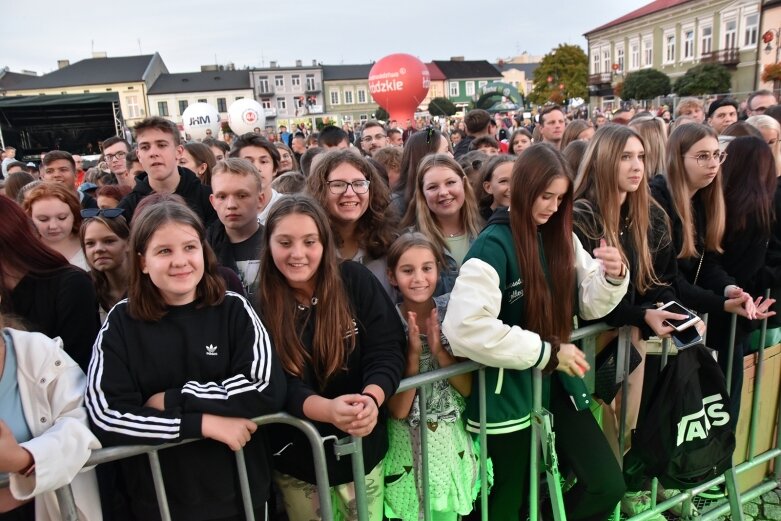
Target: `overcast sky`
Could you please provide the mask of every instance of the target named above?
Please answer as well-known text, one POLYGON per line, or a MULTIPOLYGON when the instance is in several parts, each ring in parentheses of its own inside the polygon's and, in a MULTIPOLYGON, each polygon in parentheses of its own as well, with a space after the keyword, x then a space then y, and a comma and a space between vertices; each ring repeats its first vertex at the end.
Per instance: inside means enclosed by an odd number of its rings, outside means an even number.
POLYGON ((32 70, 42 74, 56 69, 57 59, 69 59, 71 63, 90 57, 93 50, 113 56, 160 53, 170 72, 197 71, 204 64, 233 62, 238 67, 267 65, 273 59, 283 66, 293 65, 297 58, 311 64, 313 58, 325 64, 369 63, 391 53, 406 52, 426 61, 454 56, 492 61, 525 52, 543 55, 562 42, 587 46, 582 34, 648 3, 651 0, 573 0, 504 2, 416 0, 277 0, 272 2, 265 0, 134 0, 125 2, 73 0, 20 0, 5 2, 0 37, 0 67, 7 66, 13 71, 32 70))

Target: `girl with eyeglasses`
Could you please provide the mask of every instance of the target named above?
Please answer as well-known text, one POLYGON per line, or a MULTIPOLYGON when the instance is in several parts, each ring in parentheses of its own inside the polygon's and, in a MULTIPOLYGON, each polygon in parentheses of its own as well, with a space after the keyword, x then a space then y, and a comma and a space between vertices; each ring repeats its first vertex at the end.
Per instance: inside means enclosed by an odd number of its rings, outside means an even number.
POLYGON ((436 154, 424 157, 417 170, 414 185, 414 197, 410 200, 407 212, 401 224, 402 228, 412 228, 423 233, 439 248, 440 254, 445 255, 446 265, 442 268, 436 296, 448 293, 452 288, 459 269, 472 243, 479 233, 483 224, 471 184, 460 165, 450 155, 436 154))
POLYGON ((29 218, 17 204, 4 196, 0 196, 0 256, 0 311, 20 317, 28 330, 40 332, 52 338, 61 337, 66 351, 86 373, 94 341, 100 326, 95 290, 89 276, 81 270, 71 265, 63 255, 45 244, 39 237, 29 218))
POLYGON ((90 269, 90 275, 94 284, 100 307, 101 322, 104 321, 109 310, 126 295, 128 287, 129 263, 129 242, 130 230, 126 220, 122 217, 120 208, 117 215, 109 209, 98 212, 89 212, 82 224, 79 237, 90 269))
POLYGON ((25 211, 32 221, 42 241, 47 245, 67 258, 70 263, 86 271, 89 267, 79 242, 78 234, 82 219, 81 214, 81 207, 77 196, 70 190, 58 183, 44 182, 27 192, 22 205, 25 211))
MULTIPOLYGON (((400 319, 392 303, 376 278, 366 268, 350 260, 338 261, 336 253, 336 239, 325 213, 318 203, 309 196, 296 194, 284 197, 274 205, 268 216, 261 259, 261 285, 259 306, 288 379, 286 410, 294 416, 314 422, 321 436, 341 439, 351 435, 362 439, 370 521, 381 521, 383 513, 383 459, 388 447, 384 402, 394 394, 402 376, 406 340, 400 319)), ((306 521, 319 518, 319 499, 309 443, 301 430, 276 424, 270 428, 274 457, 274 480, 281 491, 289 521, 306 521)), ((325 451, 331 495, 341 520, 356 521, 355 494, 350 458, 337 460, 329 441, 325 451)))
POLYGON ((716 132, 710 127, 700 124, 688 124, 676 128, 671 134, 667 144, 666 174, 651 179, 650 185, 653 197, 665 210, 670 220, 672 244, 678 260, 678 275, 676 280, 682 304, 701 313, 725 312, 734 313, 753 319, 757 316, 756 304, 751 296, 735 284, 735 280, 726 273, 720 263, 725 227, 725 207, 720 166, 728 156, 720 150, 716 132))
POLYGON ((390 196, 388 187, 381 179, 375 168, 370 162, 348 150, 327 152, 318 163, 307 180, 307 192, 317 200, 325 211, 334 234, 339 258, 352 260, 364 265, 375 275, 391 298, 396 299, 387 275, 386 253, 397 235, 395 228, 397 220, 395 212, 390 206, 390 196))

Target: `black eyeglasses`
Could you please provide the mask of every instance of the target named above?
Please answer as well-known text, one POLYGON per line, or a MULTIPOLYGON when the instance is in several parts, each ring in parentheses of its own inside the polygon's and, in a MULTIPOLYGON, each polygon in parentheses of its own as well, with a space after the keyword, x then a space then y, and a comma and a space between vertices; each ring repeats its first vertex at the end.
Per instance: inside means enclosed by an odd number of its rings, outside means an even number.
POLYGON ((368 192, 370 183, 370 180, 359 180, 351 182, 348 182, 340 180, 335 180, 331 181, 327 181, 326 183, 331 193, 337 195, 347 193, 348 187, 352 187, 355 194, 364 194, 368 192))
POLYGON ((124 214, 124 209, 120 208, 108 208, 104 209, 94 208, 85 208, 87 209, 82 209, 80 213, 82 218, 90 218, 99 216, 112 219, 120 216, 124 214))
POLYGON ((105 154, 104 157, 106 161, 111 162, 115 159, 118 160, 124 160, 127 154, 128 153, 120 151, 115 154, 105 154))

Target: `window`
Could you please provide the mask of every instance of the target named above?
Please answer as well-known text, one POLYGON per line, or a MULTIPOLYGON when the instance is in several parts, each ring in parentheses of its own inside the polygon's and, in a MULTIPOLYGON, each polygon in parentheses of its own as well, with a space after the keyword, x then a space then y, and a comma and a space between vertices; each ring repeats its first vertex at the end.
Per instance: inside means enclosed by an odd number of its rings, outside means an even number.
POLYGON ((636 41, 630 44, 630 70, 635 70, 639 68, 639 43, 636 41))
POLYGON ((737 24, 736 20, 730 20, 725 22, 724 41, 724 49, 734 49, 737 45, 737 24))
POLYGON ((260 93, 267 93, 271 92, 269 86, 269 82, 267 77, 260 77, 258 80, 258 89, 260 93))
POLYGON ((643 39, 643 58, 644 56, 643 66, 648 67, 652 66, 653 62, 653 41, 651 37, 643 39))
POLYGON ((337 90, 330 90, 330 101, 332 105, 338 105, 340 104, 340 100, 339 91, 337 90))
POLYGON ((705 54, 711 53, 712 49, 712 26, 703 26, 701 30, 701 38, 700 55, 705 54))
POLYGON ((316 90, 316 87, 315 78, 313 74, 307 74, 306 77, 306 90, 308 91, 312 91, 316 90))
POLYGON ((161 101, 159 102, 158 103, 158 115, 162 117, 165 117, 169 116, 167 101, 161 101))
POLYGON ((676 40, 674 32, 670 33, 666 33, 664 36, 665 48, 665 63, 674 63, 676 58, 675 49, 676 44, 676 40))
POLYGON ((691 29, 683 29, 683 60, 690 60, 694 58, 694 29, 690 28, 691 29))
POLYGON ((609 47, 607 48, 603 48, 602 52, 603 66, 603 71, 607 73, 611 71, 611 60, 610 51, 609 47))
POLYGON ((345 89, 344 94, 344 100, 345 104, 352 104, 354 103, 353 94, 354 94, 352 90, 349 90, 345 89))
POLYGON ((449 96, 452 97, 457 97, 460 95, 459 86, 458 82, 449 82, 449 96))
POLYGON ((485 87, 488 83, 488 81, 486 80, 480 80, 478 83, 478 88, 481 89, 485 87))
POLYGON ((277 97, 276 100, 277 108, 280 110, 286 110, 286 98, 284 97, 277 97))
POLYGON ((186 100, 181 100, 178 102, 179 110, 179 114, 182 115, 188 106, 188 101, 186 100))
POLYGON ((592 56, 592 72, 593 74, 597 74, 601 73, 601 64, 600 60, 599 53, 598 51, 595 51, 592 56))
POLYGON ((261 105, 263 109, 270 109, 272 108, 271 103, 272 102, 268 99, 264 99, 261 101, 261 105))
POLYGON ((140 107, 138 103, 138 96, 134 95, 132 96, 127 96, 126 99, 128 110, 128 118, 137 118, 141 115, 140 111, 140 107))
POLYGON ((281 75, 276 75, 275 78, 275 87, 280 88, 284 88, 284 77, 281 75))
POLYGON ((368 115, 366 114, 360 114, 359 118, 361 122, 364 122, 368 120, 368 115))
POLYGON ((465 92, 467 96, 473 96, 475 93, 475 85, 474 81, 466 81, 465 84, 465 92))
POLYGON ((623 73, 625 66, 625 61, 624 48, 624 46, 616 47, 616 61, 618 66, 617 73, 623 73))
POLYGON ((362 104, 368 103, 367 102, 367 94, 365 89, 358 89, 357 92, 357 103, 362 104))
POLYGON ((304 96, 298 96, 294 98, 294 100, 296 108, 303 108, 305 104, 305 100, 304 96))
POLYGON ((201 103, 206 103, 208 102, 207 99, 198 99, 198 102, 201 103))
POLYGON ((235 97, 235 100, 239 100, 245 98, 242 96, 239 96, 235 97))
POLYGON ((217 108, 218 112, 227 112, 227 107, 226 98, 217 98, 217 108))
POLYGON ((297 75, 292 75, 291 79, 292 89, 296 91, 300 91, 301 89, 301 81, 300 75, 295 74, 297 75))
POLYGON ((745 25, 743 46, 756 46, 758 37, 758 33, 759 13, 753 13, 746 16, 744 20, 744 26, 745 25))

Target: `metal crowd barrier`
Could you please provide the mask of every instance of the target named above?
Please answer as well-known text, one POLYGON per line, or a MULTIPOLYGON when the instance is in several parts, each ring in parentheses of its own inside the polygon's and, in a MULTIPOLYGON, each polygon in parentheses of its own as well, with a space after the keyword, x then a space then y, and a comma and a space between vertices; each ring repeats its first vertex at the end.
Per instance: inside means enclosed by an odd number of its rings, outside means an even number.
MULTIPOLYGON (((656 479, 652 483, 651 509, 633 517, 628 521, 642 521, 682 503, 685 510, 696 495, 717 484, 726 483, 728 490, 728 501, 701 513, 703 521, 712 521, 730 511, 733 520, 743 520, 741 505, 777 487, 781 478, 781 413, 777 418, 777 437, 775 447, 761 454, 754 455, 759 395, 767 321, 763 321, 749 432, 748 461, 732 467, 723 475, 685 491, 660 503, 656 503, 656 479), (736 475, 767 462, 775 459, 774 475, 740 495, 735 482, 736 475)), ((535 368, 533 382, 533 402, 530 471, 530 521, 537 521, 539 515, 540 457, 545 470, 555 521, 566 521, 559 480, 550 414, 542 406, 542 375, 535 368)), ((428 385, 436 381, 477 370, 481 429, 478 435, 480 446, 480 478, 481 482, 480 507, 482 521, 488 521, 486 407, 485 375, 483 366, 475 362, 466 361, 441 369, 401 380, 398 392, 418 388, 420 403, 426 404, 428 385)), ((254 420, 259 426, 278 423, 294 426, 304 432, 312 447, 322 518, 327 521, 334 519, 326 466, 324 443, 333 437, 322 438, 311 423, 283 413, 261 416, 254 420)), ((84 467, 92 466, 146 453, 149 457, 162 520, 171 520, 157 452, 180 444, 168 444, 160 446, 130 446, 101 449, 94 452, 84 467)), ((359 521, 368 521, 368 509, 361 440, 353 437, 337 441, 333 447, 338 457, 348 456, 352 458, 353 475, 362 479, 355 479, 356 504, 359 521)), ((432 520, 431 504, 428 492, 428 451, 425 407, 421 407, 420 431, 422 452, 422 504, 424 520, 432 520)), ((589 363, 594 368, 597 335, 612 328, 604 324, 596 324, 574 330, 571 341, 579 341, 589 363)), ((255 521, 243 451, 237 451, 237 469, 246 519, 255 521)), ((616 377, 626 391, 630 343, 628 327, 619 331, 618 367, 625 367, 616 377)), ((63 521, 79 521, 70 485, 56 490, 63 521)), ((626 401, 622 402, 620 437, 622 448, 626 401)), ((669 340, 663 344, 662 367, 666 364, 669 352, 669 340)), ((733 317, 729 356, 732 361, 735 321, 733 317)), ((586 384, 593 389, 594 370, 586 375, 586 384)), ((8 475, 0 475, 0 488, 8 485, 8 475)), ((731 369, 730 365, 727 378, 729 386, 731 369)))

